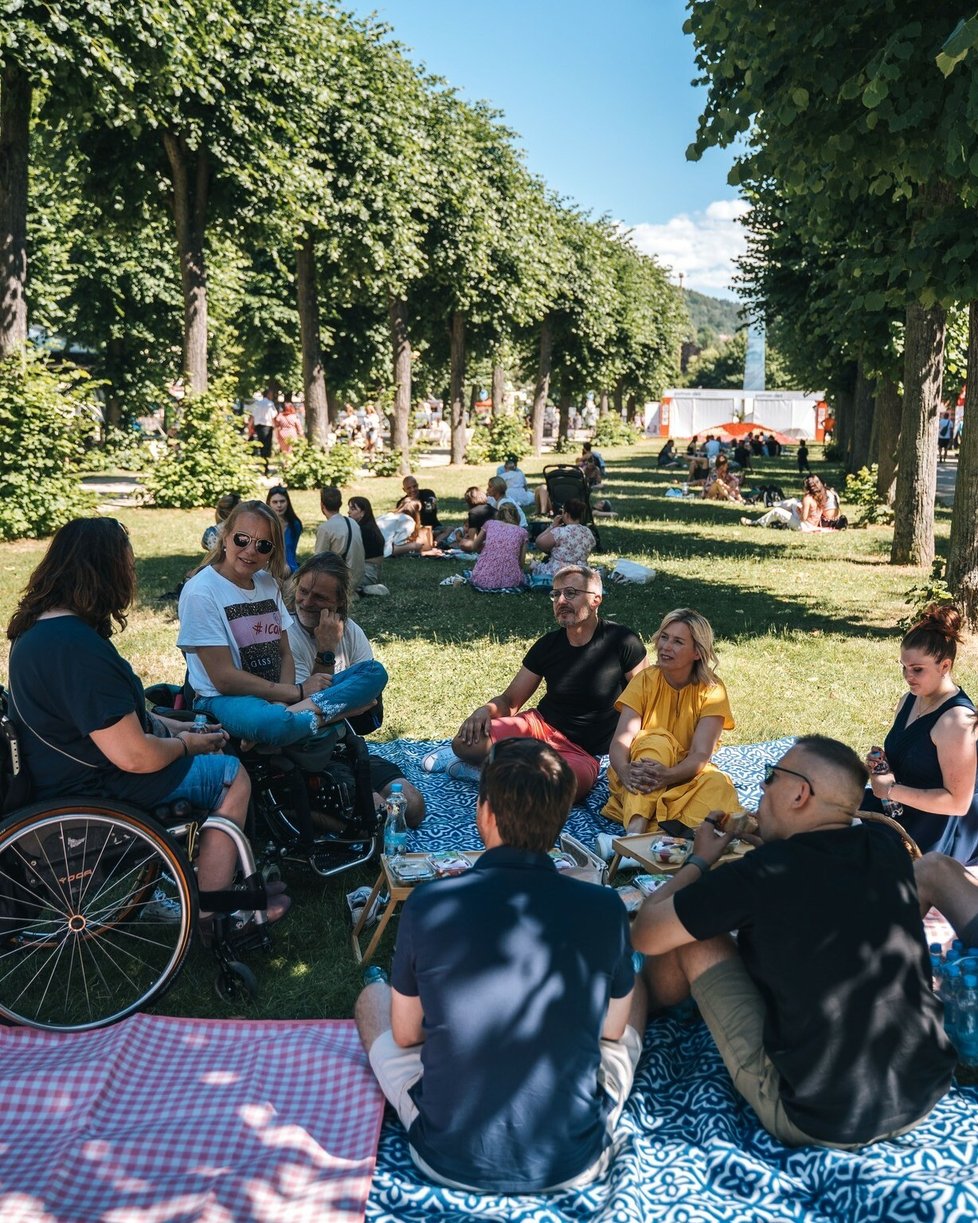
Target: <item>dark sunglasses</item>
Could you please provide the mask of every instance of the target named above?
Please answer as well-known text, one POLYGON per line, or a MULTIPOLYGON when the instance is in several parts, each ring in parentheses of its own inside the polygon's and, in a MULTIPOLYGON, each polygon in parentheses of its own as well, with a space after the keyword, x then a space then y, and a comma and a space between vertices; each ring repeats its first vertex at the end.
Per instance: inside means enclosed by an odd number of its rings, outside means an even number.
POLYGON ((775 772, 781 772, 786 773, 805 781, 808 785, 813 797, 815 794, 814 788, 809 778, 801 773, 784 767, 779 765, 769 765, 766 770, 763 779, 763 784, 770 785, 775 778, 775 772))
POLYGON ((234 532, 231 537, 232 541, 236 547, 242 549, 246 548, 249 544, 254 544, 255 550, 262 555, 266 555, 270 554, 274 551, 275 545, 271 540, 254 537, 242 532, 234 532))

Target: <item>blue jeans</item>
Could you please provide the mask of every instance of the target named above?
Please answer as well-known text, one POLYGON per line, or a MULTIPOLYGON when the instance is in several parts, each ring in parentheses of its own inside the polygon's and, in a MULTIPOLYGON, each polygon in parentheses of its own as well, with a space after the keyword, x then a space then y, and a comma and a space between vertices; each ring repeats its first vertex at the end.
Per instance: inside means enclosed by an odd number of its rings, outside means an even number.
MULTIPOLYGON (((194 702, 195 710, 206 712, 218 720, 231 735, 266 745, 283 747, 299 743, 323 732, 318 715, 311 711, 289 712, 285 707, 254 696, 218 696, 214 697, 197 697, 194 702)), ((332 720, 340 719, 349 711, 370 703, 377 697, 387 683, 387 672, 377 660, 367 660, 336 674, 330 687, 310 698, 324 716, 332 720)))
POLYGON ((194 755, 191 765, 182 782, 163 799, 163 803, 171 803, 181 800, 187 800, 192 807, 209 813, 217 810, 240 768, 240 762, 237 758, 220 754, 194 755))

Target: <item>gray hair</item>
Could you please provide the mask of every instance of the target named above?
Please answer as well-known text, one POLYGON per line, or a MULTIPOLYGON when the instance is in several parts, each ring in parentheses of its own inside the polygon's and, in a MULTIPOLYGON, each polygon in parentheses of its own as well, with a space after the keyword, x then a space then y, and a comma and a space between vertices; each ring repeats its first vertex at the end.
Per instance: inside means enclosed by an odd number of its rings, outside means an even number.
POLYGON ((564 565, 554 573, 552 581, 556 583, 557 579, 569 575, 576 575, 583 579, 589 591, 603 595, 603 585, 600 571, 585 565, 564 565))

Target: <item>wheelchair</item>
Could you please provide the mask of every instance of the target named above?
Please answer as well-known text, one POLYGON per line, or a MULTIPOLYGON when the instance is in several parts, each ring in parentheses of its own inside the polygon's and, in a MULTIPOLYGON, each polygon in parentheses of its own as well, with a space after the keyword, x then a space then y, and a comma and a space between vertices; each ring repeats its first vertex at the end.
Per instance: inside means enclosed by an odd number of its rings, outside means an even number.
MULTIPOLYGON (((380 699, 375 709, 334 725, 330 733, 308 744, 282 748, 254 747, 244 751, 232 740, 230 750, 237 752, 252 781, 252 796, 247 829, 251 844, 256 847, 260 872, 266 882, 280 878, 289 864, 305 867, 321 878, 328 878, 377 860, 382 847, 383 821, 373 804, 368 751, 363 735, 377 729, 383 720, 383 705, 380 699), (332 826, 328 832, 314 828, 313 811, 326 816, 332 826)), ((192 721, 192 695, 185 682, 182 687, 160 683, 145 690, 154 715, 192 721)))
POLYGON ((0 803, 6 815, 0 823, 0 1018, 12 1023, 50 1031, 87 1031, 114 1023, 158 1000, 177 977, 189 953, 201 904, 215 915, 211 948, 218 964, 215 987, 219 997, 228 1000, 257 992, 256 977, 240 956, 253 950, 270 950, 264 883, 244 832, 220 815, 197 819, 185 803, 146 812, 120 802, 69 797, 28 804, 27 784, 16 729, 7 715, 6 694, 0 688, 0 803), (239 864, 235 885, 221 892, 198 892, 193 864, 199 834, 203 828, 218 829, 234 841, 239 864), (242 927, 241 914, 254 910, 253 919, 242 927))

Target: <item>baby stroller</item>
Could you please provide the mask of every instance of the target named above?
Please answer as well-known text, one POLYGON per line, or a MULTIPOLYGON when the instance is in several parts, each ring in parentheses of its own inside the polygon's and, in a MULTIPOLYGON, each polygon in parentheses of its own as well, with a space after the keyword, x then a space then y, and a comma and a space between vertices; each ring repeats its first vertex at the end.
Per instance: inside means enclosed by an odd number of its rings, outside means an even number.
POLYGON ((567 501, 577 499, 584 503, 586 510, 583 521, 589 528, 594 536, 598 550, 602 550, 598 528, 595 522, 591 500, 591 490, 581 469, 575 465, 565 464, 546 465, 542 471, 553 513, 559 513, 567 501))

